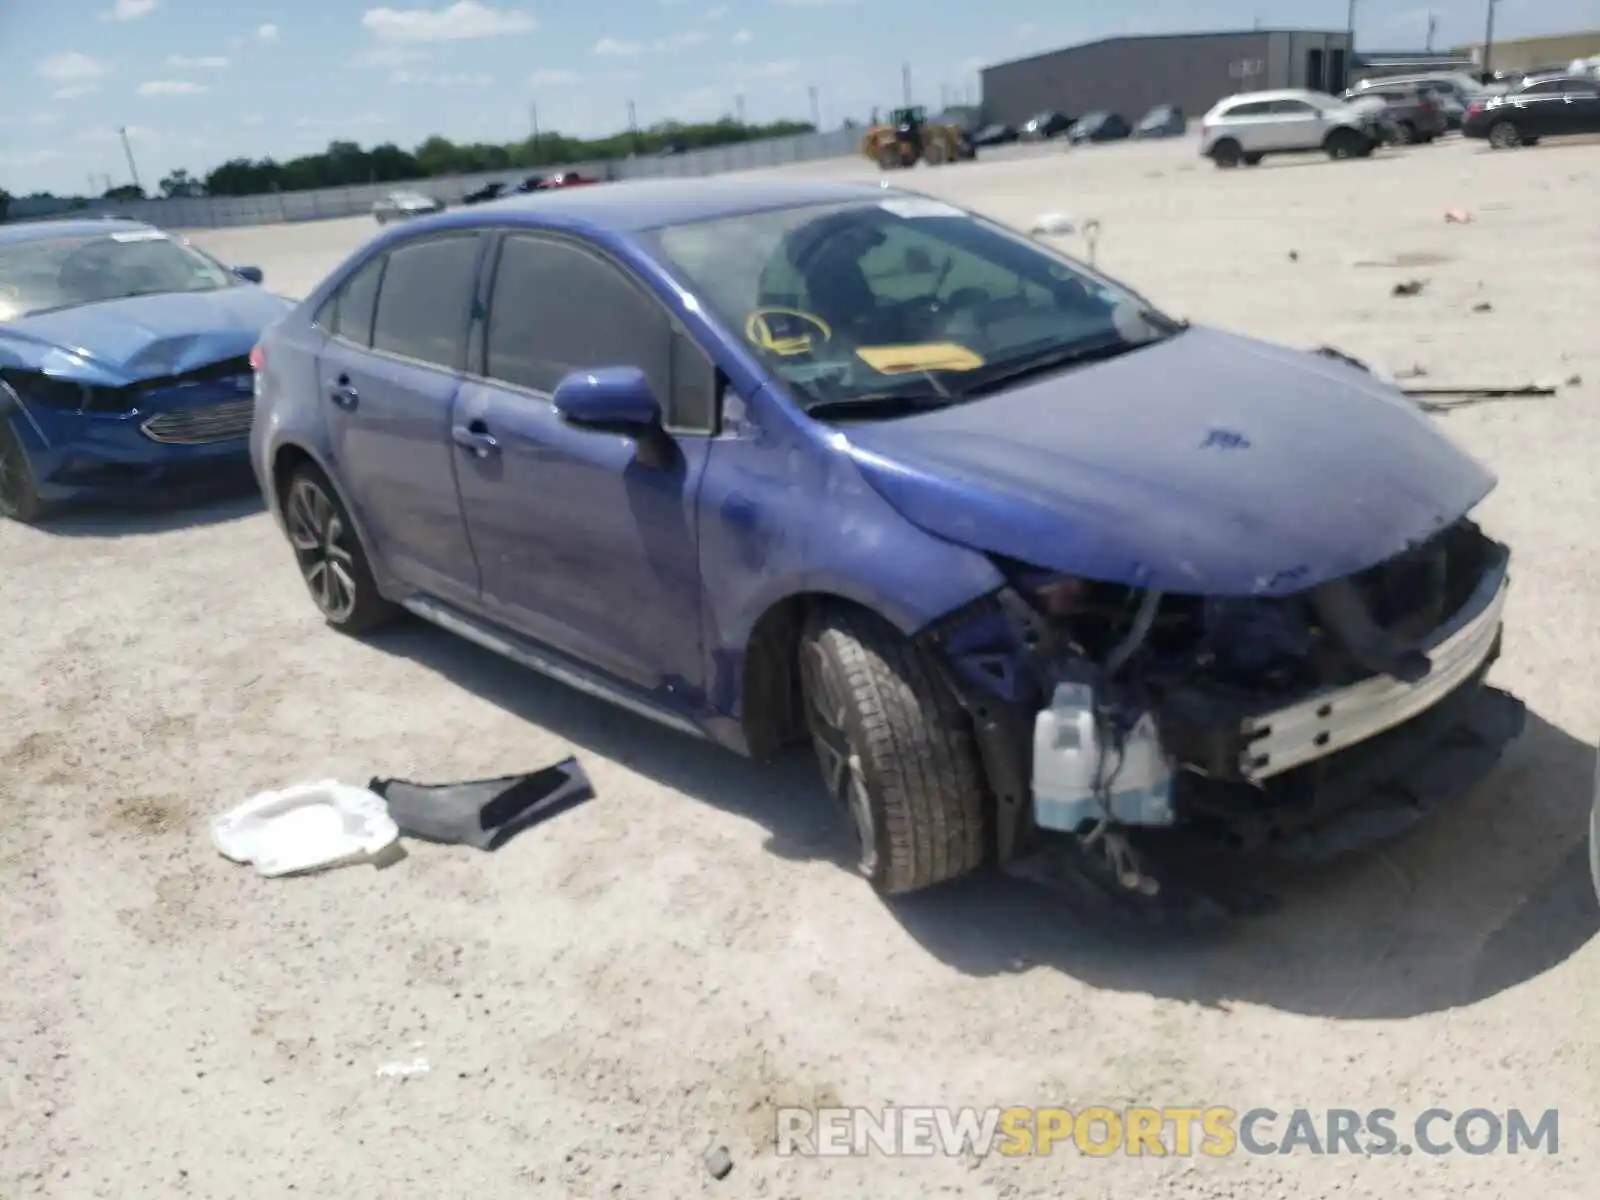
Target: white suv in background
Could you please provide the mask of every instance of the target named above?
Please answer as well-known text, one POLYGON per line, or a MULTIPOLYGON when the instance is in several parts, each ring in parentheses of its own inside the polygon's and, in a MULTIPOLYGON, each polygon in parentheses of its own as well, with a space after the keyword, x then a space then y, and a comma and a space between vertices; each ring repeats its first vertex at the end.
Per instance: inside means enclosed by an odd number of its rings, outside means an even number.
POLYGON ((1325 152, 1332 158, 1367 157, 1380 142, 1372 117, 1325 93, 1299 89, 1246 92, 1219 101, 1201 120, 1201 152, 1221 167, 1256 166, 1267 154, 1325 152))

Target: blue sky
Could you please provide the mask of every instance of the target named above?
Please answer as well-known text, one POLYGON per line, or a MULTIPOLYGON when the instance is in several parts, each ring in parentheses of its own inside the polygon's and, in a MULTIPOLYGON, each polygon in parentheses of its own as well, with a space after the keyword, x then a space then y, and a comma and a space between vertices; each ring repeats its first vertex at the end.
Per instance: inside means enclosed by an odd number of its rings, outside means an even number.
MULTIPOLYGON (((809 116, 814 85, 825 125, 899 101, 901 60, 911 61, 916 101, 936 106, 963 91, 976 98, 979 66, 1117 33, 1280 26, 1342 29, 1347 0, 1132 0, 1092 6, 1081 0, 763 0, 348 0, 24 0, 0 7, 0 44, 11 67, 0 79, 0 185, 13 193, 85 190, 90 174, 125 183, 129 173, 115 129, 128 127, 142 181, 149 187, 175 166, 199 173, 231 156, 290 156, 320 149, 332 138, 414 145, 428 135, 500 141, 527 136, 533 102, 542 128, 590 136, 624 128, 630 99, 643 126, 660 119, 707 119, 734 112, 740 95, 749 121, 809 116), (893 53, 869 53, 874 30, 893 53)), ((1426 0, 1358 0, 1357 43, 1369 49, 1423 44, 1429 10, 1426 0)), ((1597 0, 1501 0, 1496 26, 1505 37, 1594 27, 1597 0)), ((1486 0, 1435 0, 1439 47, 1481 39, 1486 0)))

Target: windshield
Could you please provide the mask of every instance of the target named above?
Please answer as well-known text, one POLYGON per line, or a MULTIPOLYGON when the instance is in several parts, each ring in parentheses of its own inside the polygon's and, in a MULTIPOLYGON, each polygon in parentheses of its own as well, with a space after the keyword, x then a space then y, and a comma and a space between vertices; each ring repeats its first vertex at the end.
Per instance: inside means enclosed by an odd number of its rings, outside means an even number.
POLYGON ((667 227, 645 237, 719 321, 737 335, 804 407, 894 394, 917 395, 951 404, 1034 362, 1056 361, 1064 354, 1136 348, 1169 335, 1178 325, 1131 292, 1016 233, 938 201, 890 194, 878 201, 783 209, 667 227))
POLYGON ((212 291, 240 283, 230 270, 198 251, 156 230, 132 230, 82 236, 30 239, 0 244, 0 321, 92 303, 160 293, 212 291))

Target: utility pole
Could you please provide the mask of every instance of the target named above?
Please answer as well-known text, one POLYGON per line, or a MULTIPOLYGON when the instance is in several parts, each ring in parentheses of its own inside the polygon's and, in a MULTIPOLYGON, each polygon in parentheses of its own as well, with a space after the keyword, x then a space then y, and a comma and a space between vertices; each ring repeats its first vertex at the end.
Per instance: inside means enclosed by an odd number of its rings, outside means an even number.
POLYGON ((628 119, 633 151, 637 154, 639 147, 639 133, 637 123, 635 102, 630 99, 627 103, 628 119))
POLYGON ((1337 81, 1329 80, 1332 85, 1327 89, 1331 92, 1349 87, 1355 53, 1355 17, 1357 0, 1348 0, 1346 33, 1347 39, 1344 58, 1345 70, 1345 78, 1337 81))
POLYGON ((904 106, 908 108, 912 106, 911 68, 909 63, 904 63, 902 71, 903 93, 904 106))
POLYGON ((540 134, 537 104, 531 102, 529 108, 530 113, 531 133, 533 150, 537 156, 539 146, 540 134))
POLYGON ((126 128, 120 126, 118 131, 124 148, 134 187, 142 192, 142 188, 126 128))
POLYGON ((1437 15, 1431 12, 1428 14, 1427 35, 1425 49, 1428 54, 1433 54, 1435 36, 1437 31, 1438 21, 1437 15))
POLYGON ((746 117, 745 96, 742 92, 735 96, 737 121, 741 127, 746 125, 746 117))
POLYGON ((821 128, 821 121, 817 87, 811 84, 808 88, 812 122, 814 129, 820 132, 821 128))
POLYGON ((1492 60, 1494 33, 1495 10, 1498 0, 1488 0, 1487 5, 1486 28, 1483 50, 1482 67, 1483 74, 1488 77, 1492 72, 1492 60))

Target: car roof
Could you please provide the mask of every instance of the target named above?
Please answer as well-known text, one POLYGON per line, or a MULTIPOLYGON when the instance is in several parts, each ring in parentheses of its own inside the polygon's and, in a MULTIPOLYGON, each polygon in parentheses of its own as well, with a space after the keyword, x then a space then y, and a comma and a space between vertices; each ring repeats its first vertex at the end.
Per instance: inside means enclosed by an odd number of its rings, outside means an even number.
POLYGON ((1219 101, 1219 105, 1231 106, 1236 103, 1287 100, 1305 100, 1315 103, 1321 100, 1337 104, 1337 98, 1305 89, 1273 89, 1238 93, 1219 101))
POLYGON ((626 181, 588 188, 561 189, 511 197, 471 211, 450 213, 434 220, 433 228, 501 222, 509 216, 527 217, 529 225, 546 216, 556 221, 579 222, 614 233, 628 233, 666 226, 814 204, 841 203, 884 195, 887 190, 876 184, 754 177, 722 176, 626 181))
POLYGON ((0 244, 63 237, 109 235, 110 233, 149 230, 155 227, 143 222, 121 219, 88 219, 55 220, 0 225, 0 244))

